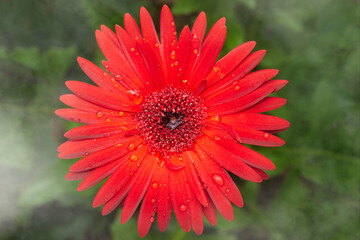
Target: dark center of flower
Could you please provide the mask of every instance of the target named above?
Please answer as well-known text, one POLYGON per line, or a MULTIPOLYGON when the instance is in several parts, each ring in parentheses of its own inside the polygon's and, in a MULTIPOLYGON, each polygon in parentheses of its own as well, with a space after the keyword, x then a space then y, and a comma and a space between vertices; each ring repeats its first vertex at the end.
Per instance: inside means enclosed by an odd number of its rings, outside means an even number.
POLYGON ((138 129, 145 143, 149 146, 151 151, 159 152, 163 155, 168 155, 176 153, 180 153, 191 148, 195 139, 201 135, 201 131, 205 126, 206 111, 203 105, 203 101, 200 97, 192 95, 192 94, 185 90, 174 89, 170 86, 165 89, 152 93, 145 97, 145 101, 141 108, 142 111, 137 115, 137 120, 139 120, 138 129))

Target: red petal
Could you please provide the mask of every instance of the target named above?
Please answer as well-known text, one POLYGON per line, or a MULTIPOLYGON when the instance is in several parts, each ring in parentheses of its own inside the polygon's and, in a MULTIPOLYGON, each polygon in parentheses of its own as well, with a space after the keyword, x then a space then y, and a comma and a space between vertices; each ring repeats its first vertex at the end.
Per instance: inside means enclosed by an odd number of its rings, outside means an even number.
POLYGON ((78 62, 80 67, 91 80, 100 87, 110 91, 119 93, 123 94, 126 90, 123 86, 118 84, 115 80, 115 78, 97 66, 91 62, 83 58, 79 57, 78 58, 78 62))
MULTIPOLYGON (((191 45, 190 52, 187 64, 185 73, 183 79, 188 80, 191 75, 193 68, 195 65, 195 63, 200 55, 202 42, 205 35, 206 29, 206 16, 204 12, 201 12, 195 22, 192 28, 191 33, 191 45)), ((186 85, 188 81, 186 81, 182 86, 186 85)))
MULTIPOLYGON (((189 197, 187 194, 185 175, 184 170, 179 170, 177 171, 169 171, 169 184, 172 204, 174 208, 174 212, 177 219, 180 225, 184 231, 189 232, 191 228, 191 213, 189 209, 189 197)), ((173 155, 172 160, 174 163, 174 158, 179 158, 173 155)))
MULTIPOLYGON (((260 50, 251 54, 244 59, 236 68, 223 78, 216 82, 212 82, 214 83, 209 82, 209 86, 210 84, 214 84, 206 90, 205 90, 202 96, 206 97, 211 95, 219 91, 219 90, 228 86, 234 82, 238 80, 244 76, 254 68, 261 61, 264 56, 266 52, 265 50, 260 50)), ((214 80, 209 80, 212 81, 216 81, 214 80)))
POLYGON ((209 72, 213 67, 224 43, 226 35, 226 30, 225 21, 224 17, 215 24, 209 32, 207 36, 201 49, 201 52, 190 75, 188 77, 186 74, 185 78, 189 80, 189 83, 187 87, 190 91, 194 90, 200 80, 202 80, 207 76, 209 72))
POLYGON ((204 129, 203 132, 207 135, 215 140, 217 144, 221 146, 228 151, 236 156, 244 162, 249 165, 255 167, 266 170, 271 170, 275 169, 275 165, 268 159, 262 155, 246 147, 241 144, 234 141, 232 139, 229 135, 224 134, 223 131, 214 129, 208 130, 204 129))
POLYGON ((148 156, 150 155, 146 156, 142 165, 144 165, 143 169, 142 169, 141 173, 139 173, 137 181, 131 189, 124 203, 124 206, 121 215, 121 223, 123 224, 127 222, 134 213, 139 204, 143 198, 148 187, 153 174, 155 168, 156 160, 154 156, 148 156))
POLYGON ((202 206, 191 191, 188 185, 187 186, 187 192, 190 202, 189 200, 189 204, 191 215, 191 219, 192 227, 195 233, 199 235, 201 235, 203 231, 203 227, 204 227, 203 221, 202 206))
POLYGON ((95 152, 106 148, 112 146, 126 142, 128 139, 123 136, 119 135, 120 136, 115 136, 97 139, 96 138, 92 139, 80 140, 70 140, 62 144, 58 147, 58 151, 61 152, 57 155, 61 158, 66 159, 71 159, 80 157, 88 155, 95 152))
POLYGON ((244 113, 260 113, 270 111, 279 108, 284 105, 286 104, 287 100, 279 97, 267 97, 260 102, 250 108, 247 109, 242 112, 244 113))
MULTIPOLYGON (((136 150, 127 154, 127 155, 122 158, 123 163, 109 178, 104 184, 99 191, 96 196, 93 203, 93 207, 97 207, 105 203, 111 199, 116 194, 123 189, 126 184, 134 179, 134 175, 139 176, 138 170, 139 166, 143 164, 143 159, 145 156, 148 148, 143 146, 136 150), (136 161, 133 161, 134 157, 136 161)), ((143 168, 143 166, 140 167, 143 168)))
POLYGON ((100 48, 102 52, 108 61, 118 66, 122 66, 121 67, 125 73, 126 72, 130 77, 135 78, 136 74, 133 70, 128 63, 126 58, 121 48, 117 47, 104 33, 98 30, 96 32, 96 38, 100 48))
POLYGON ((72 129, 67 132, 64 136, 70 139, 84 139, 99 138, 122 134, 128 130, 129 130, 130 127, 130 130, 135 128, 137 124, 136 122, 131 122, 131 125, 126 124, 122 123, 104 123, 89 125, 80 126, 72 129))
POLYGON ((218 61, 216 63, 206 78, 208 81, 209 86, 210 86, 216 82, 223 78, 227 75, 237 66, 243 61, 248 54, 252 51, 256 44, 256 42, 252 41, 241 44, 237 47, 231 51, 226 55, 218 61))
POLYGON ((204 166, 206 166, 206 171, 211 178, 212 181, 211 184, 215 184, 222 193, 232 202, 236 205, 240 207, 243 207, 243 200, 241 194, 239 190, 228 173, 214 161, 207 157, 205 158, 199 158, 203 165, 204 166))
POLYGON ((269 177, 263 170, 253 167, 252 167, 261 177, 263 180, 267 180, 269 177))
POLYGON ((274 77, 278 72, 278 70, 272 69, 267 69, 251 73, 238 81, 240 82, 235 82, 230 86, 222 90, 217 93, 206 98, 205 103, 206 106, 214 106, 229 102, 246 95, 255 90, 265 82, 274 77))
POLYGON ((239 137, 241 141, 241 143, 254 145, 270 147, 276 147, 284 145, 285 143, 283 140, 273 135, 266 132, 260 131, 254 129, 246 128, 237 128, 233 129, 235 130, 239 137))
MULTIPOLYGON (((101 32, 102 32, 111 40, 115 47, 116 46, 120 51, 121 49, 121 48, 118 40, 114 32, 106 26, 105 25, 101 25, 101 32)), ((121 51, 122 53, 124 52, 122 51, 121 51)))
POLYGON ((123 111, 139 111, 139 107, 135 104, 129 101, 129 97, 111 93, 111 92, 101 88, 85 83, 77 81, 67 81, 66 83, 67 87, 79 97, 95 104, 111 109, 123 111))
POLYGON ((174 86, 176 87, 180 86, 181 82, 183 79, 184 73, 188 64, 188 57, 189 59, 191 45, 190 30, 188 26, 185 26, 182 31, 180 35, 178 45, 178 49, 176 52, 177 62, 175 59, 174 66, 174 73, 176 73, 175 77, 174 86))
POLYGON ((138 38, 142 38, 139 28, 137 24, 130 14, 128 13, 126 13, 124 17, 124 25, 125 29, 130 36, 134 39, 138 38))
POLYGON ((198 149, 196 149, 198 155, 197 155, 193 152, 190 151, 186 152, 192 160, 193 161, 198 173, 200 174, 199 176, 203 182, 206 189, 209 195, 214 203, 216 207, 225 219, 232 221, 233 219, 233 210, 231 204, 228 200, 215 185, 212 181, 211 177, 208 174, 205 167, 199 158, 208 157, 203 155, 202 156, 202 151, 198 149))
POLYGON ((94 186, 112 174, 126 159, 123 158, 116 161, 114 161, 106 165, 97 168, 91 171, 91 173, 82 181, 78 187, 77 191, 83 191, 88 189, 94 186))
POLYGON ((216 208, 211 200, 208 207, 204 207, 203 205, 202 209, 203 211, 205 216, 211 225, 215 226, 217 222, 217 213, 216 208))
POLYGON ((83 179, 88 176, 91 172, 92 171, 86 171, 84 172, 73 173, 75 172, 69 172, 64 178, 69 181, 74 181, 83 179))
POLYGON ((81 159, 75 163, 70 167, 70 172, 80 172, 90 170, 104 165, 114 161, 125 155, 129 153, 129 149, 135 148, 142 142, 142 138, 129 138, 124 142, 116 146, 113 146, 93 153, 81 159))
POLYGON ((261 182, 260 176, 250 167, 242 161, 235 155, 231 153, 216 143, 211 139, 205 135, 195 140, 199 145, 195 145, 195 148, 200 150, 199 146, 210 156, 221 166, 222 166, 231 172, 240 177, 249 181, 256 182, 261 182))
POLYGON ((287 81, 283 80, 273 80, 265 83, 254 91, 248 94, 233 101, 223 104, 212 107, 209 108, 207 112, 209 116, 220 115, 230 114, 242 111, 254 105, 262 100, 267 96, 270 94, 279 86, 286 84, 287 81))
POLYGON ((224 123, 234 127, 235 128, 250 128, 260 130, 274 130, 288 128, 290 123, 287 121, 281 118, 269 115, 252 113, 239 113, 237 114, 222 116, 220 120, 224 123))
POLYGON ((129 118, 115 117, 106 115, 102 115, 103 111, 97 113, 91 113, 75 109, 72 109, 69 108, 65 109, 59 109, 55 111, 55 114, 64 119, 67 120, 79 123, 88 124, 94 124, 108 122, 118 122, 123 123, 127 121, 131 122, 133 118, 129 118))
POLYGON ((136 40, 136 45, 141 53, 145 61, 147 67, 149 71, 150 75, 154 82, 154 83, 158 89, 161 89, 165 87, 166 83, 165 75, 166 73, 165 67, 159 54, 158 51, 159 46, 155 48, 155 47, 151 46, 151 42, 146 42, 148 41, 141 39, 136 40))
POLYGON ((118 38, 126 56, 129 62, 129 63, 138 75, 140 80, 142 84, 147 90, 151 92, 156 90, 156 88, 150 76, 144 60, 142 56, 140 54, 133 39, 132 39, 124 29, 117 25, 116 26, 116 31, 118 38))
POLYGON ((196 198, 203 206, 207 207, 208 205, 207 199, 206 197, 206 193, 203 188, 201 183, 194 166, 191 160, 187 154, 184 154, 183 157, 185 166, 185 170, 188 182, 189 182, 189 186, 192 192, 196 198))
POLYGON ((172 207, 170 198, 169 181, 169 172, 167 168, 164 168, 164 165, 162 164, 163 167, 160 168, 162 172, 160 175, 159 181, 159 185, 163 185, 162 186, 158 191, 158 211, 157 215, 158 225, 161 232, 165 231, 170 221, 172 212, 172 207))
POLYGON ((151 182, 151 187, 148 187, 148 189, 141 206, 138 219, 138 230, 140 237, 144 237, 148 232, 151 226, 155 219, 155 214, 157 211, 158 203, 157 205, 158 199, 158 190, 163 187, 163 183, 161 183, 162 168, 159 164, 155 164, 156 166, 151 182))
POLYGON ((164 5, 161 12, 160 19, 160 32, 161 44, 161 48, 166 65, 167 75, 166 80, 168 84, 174 84, 174 64, 176 56, 177 51, 177 34, 173 17, 171 12, 167 5, 164 5))

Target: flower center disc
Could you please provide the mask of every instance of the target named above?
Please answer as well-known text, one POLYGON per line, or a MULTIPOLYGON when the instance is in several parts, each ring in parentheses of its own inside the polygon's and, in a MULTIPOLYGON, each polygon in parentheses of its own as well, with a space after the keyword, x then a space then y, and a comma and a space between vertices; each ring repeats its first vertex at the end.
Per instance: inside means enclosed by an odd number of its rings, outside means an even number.
POLYGON ((203 100, 199 97, 193 95, 186 90, 174 89, 170 86, 165 89, 149 94, 145 99, 144 103, 141 108, 142 111, 137 115, 137 119, 139 122, 138 127, 140 134, 143 138, 144 142, 149 146, 151 151, 159 152, 163 155, 167 155, 175 153, 180 153, 191 148, 195 139, 201 134, 201 130, 205 128, 205 120, 206 116, 205 108, 203 105, 203 100))

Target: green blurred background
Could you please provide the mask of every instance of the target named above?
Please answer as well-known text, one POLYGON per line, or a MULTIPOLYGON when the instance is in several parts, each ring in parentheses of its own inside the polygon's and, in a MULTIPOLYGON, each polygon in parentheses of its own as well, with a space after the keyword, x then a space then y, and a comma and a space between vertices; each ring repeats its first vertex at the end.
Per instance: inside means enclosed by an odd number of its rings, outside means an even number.
POLYGON ((68 168, 74 161, 57 159, 56 147, 65 140, 62 133, 75 125, 57 118, 53 113, 55 109, 64 107, 58 99, 61 94, 68 93, 63 82, 72 79, 89 81, 77 65, 76 56, 82 56, 99 64, 103 57, 95 41, 94 31, 104 24, 114 29, 115 24, 123 25, 123 15, 128 11, 138 21, 140 5, 147 7, 158 26, 161 5, 166 2, 171 7, 179 30, 187 23, 191 26, 200 10, 206 12, 209 26, 224 15, 227 19, 228 33, 222 55, 245 41, 254 40, 258 43, 256 49, 268 49, 267 54, 258 68, 280 68, 279 78, 290 80, 289 84, 277 95, 289 99, 286 106, 272 113, 291 121, 291 128, 279 135, 287 141, 285 147, 275 148, 259 147, 255 149, 270 158, 277 166, 277 170, 270 172, 270 180, 259 184, 236 180, 245 200, 245 207, 241 209, 235 207, 235 220, 227 223, 218 213, 218 224, 215 228, 207 223, 202 236, 183 232, 173 218, 166 233, 160 233, 155 223, 145 239, 239 239, 243 240, 272 239, 280 240, 295 239, 359 239, 360 113, 360 9, 358 0, 210 0, 180 0, 176 1, 150 0, 145 1, 123 0, 0 0, 0 6, 0 169, 0 239, 138 239, 136 216, 123 226, 119 222, 119 211, 103 218, 100 209, 92 209, 92 201, 98 188, 79 193, 76 189, 78 182, 68 182, 63 178, 68 168))

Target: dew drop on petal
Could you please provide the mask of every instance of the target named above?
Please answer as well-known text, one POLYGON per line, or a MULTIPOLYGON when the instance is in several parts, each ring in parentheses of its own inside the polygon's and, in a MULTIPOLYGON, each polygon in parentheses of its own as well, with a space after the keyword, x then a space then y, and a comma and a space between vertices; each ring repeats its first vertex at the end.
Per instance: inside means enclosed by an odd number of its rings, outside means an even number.
POLYGON ((228 193, 230 192, 230 189, 228 188, 226 188, 225 192, 228 193))
POLYGON ((222 186, 224 185, 224 181, 222 177, 220 175, 216 174, 215 174, 212 176, 214 181, 217 185, 222 186))
POLYGON ((190 201, 189 197, 187 200, 186 198, 186 202, 189 203, 190 201))
POLYGON ((89 152, 86 152, 84 153, 86 157, 87 156, 89 155, 89 152))
POLYGON ((135 155, 131 155, 129 159, 132 161, 134 161, 134 162, 138 160, 138 157, 135 155))
POLYGON ((187 210, 187 206, 185 204, 181 204, 183 205, 180 205, 179 210, 183 212, 185 212, 187 210))
POLYGON ((194 49, 193 52, 194 54, 198 54, 198 50, 196 49, 194 49))
POLYGON ((207 184, 203 184, 202 187, 206 190, 208 188, 207 184))
POLYGON ((135 148, 135 144, 133 143, 129 143, 128 148, 129 151, 133 150, 135 148))
POLYGON ((104 121, 108 122, 112 121, 108 118, 104 121))
POLYGON ((103 71, 103 75, 104 77, 108 76, 108 73, 104 72, 103 71))
POLYGON ((157 182, 153 182, 152 185, 153 190, 154 189, 158 188, 158 183, 157 182))
POLYGON ((124 115, 124 112, 118 112, 120 113, 117 115, 122 116, 124 115))
POLYGON ((269 133, 265 133, 264 136, 265 139, 267 139, 271 136, 270 135, 269 133))
POLYGON ((101 111, 97 112, 96 116, 97 114, 97 118, 98 116, 100 118, 104 115, 100 112, 101 111))
POLYGON ((170 54, 170 58, 174 60, 175 58, 175 52, 173 49, 170 54))
POLYGON ((159 43, 155 43, 155 45, 154 45, 156 48, 159 47, 159 43))
POLYGON ((130 51, 134 52, 136 50, 134 49, 136 48, 132 47, 131 46, 130 51))
POLYGON ((216 141, 218 141, 222 139, 218 136, 215 136, 214 139, 216 141))
POLYGON ((172 20, 170 24, 172 25, 170 26, 175 26, 175 22, 173 21, 172 20))
POLYGON ((153 210, 155 213, 157 211, 157 207, 154 207, 153 210))
POLYGON ((117 147, 122 147, 123 145, 123 143, 119 143, 119 144, 114 145, 117 147))
POLYGON ((154 222, 155 220, 153 216, 150 217, 150 222, 154 222))
POLYGON ((133 174, 132 170, 129 174, 131 177, 133 174))
POLYGON ((240 89, 240 86, 235 86, 235 88, 234 88, 236 91, 240 89))

